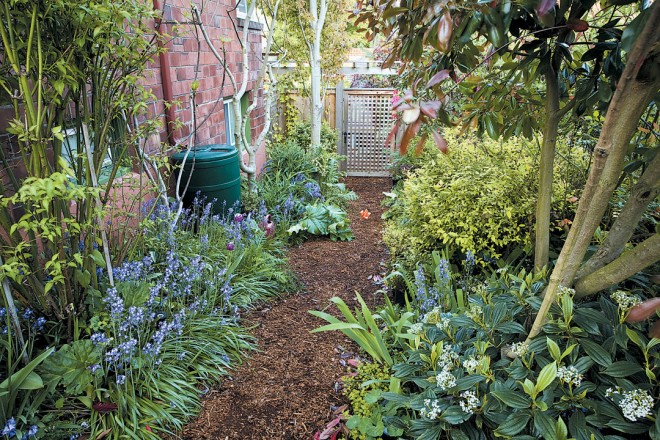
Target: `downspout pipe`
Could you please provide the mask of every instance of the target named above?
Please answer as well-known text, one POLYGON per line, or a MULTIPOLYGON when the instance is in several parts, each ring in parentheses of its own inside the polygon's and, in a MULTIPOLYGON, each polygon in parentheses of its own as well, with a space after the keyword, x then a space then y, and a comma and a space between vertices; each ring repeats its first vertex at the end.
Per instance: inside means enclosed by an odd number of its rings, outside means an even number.
MULTIPOLYGON (((161 38, 157 38, 157 43, 159 50, 160 71, 161 83, 165 108, 165 116, 167 139, 169 145, 174 146, 176 143, 174 137, 173 127, 176 120, 175 111, 173 104, 173 96, 169 52, 165 47, 161 38)), ((162 15, 156 19, 156 32, 162 35, 168 33, 167 25, 163 23, 163 18, 164 12, 161 0, 153 0, 153 7, 156 12, 160 11, 162 15)))

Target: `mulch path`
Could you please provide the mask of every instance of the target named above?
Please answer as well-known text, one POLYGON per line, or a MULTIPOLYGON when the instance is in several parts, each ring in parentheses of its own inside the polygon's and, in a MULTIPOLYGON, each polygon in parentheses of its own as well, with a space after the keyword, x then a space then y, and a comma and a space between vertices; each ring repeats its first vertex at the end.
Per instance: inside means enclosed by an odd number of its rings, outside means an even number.
MULTIPOLYGON (((246 316, 247 323, 257 326, 254 330, 260 352, 250 354, 249 359, 205 399, 201 415, 182 432, 183 439, 270 439, 309 439, 330 420, 332 410, 345 400, 335 389, 335 384, 347 371, 339 362, 338 346, 354 347, 340 332, 309 333, 325 322, 309 314, 308 310, 320 310, 328 306, 330 297, 341 296, 349 305, 355 303, 355 291, 359 292, 369 304, 380 301, 380 295, 372 295, 378 288, 370 278, 382 272, 387 253, 381 239, 382 192, 390 189, 392 180, 383 178, 347 178, 347 186, 359 195, 359 200, 350 203, 349 214, 355 238, 352 242, 334 242, 324 239, 313 239, 289 251, 289 262, 304 286, 301 291, 250 313, 246 316), (362 220, 359 213, 366 208, 372 213, 368 220, 362 220)), ((336 308, 327 310, 336 314, 336 308)))

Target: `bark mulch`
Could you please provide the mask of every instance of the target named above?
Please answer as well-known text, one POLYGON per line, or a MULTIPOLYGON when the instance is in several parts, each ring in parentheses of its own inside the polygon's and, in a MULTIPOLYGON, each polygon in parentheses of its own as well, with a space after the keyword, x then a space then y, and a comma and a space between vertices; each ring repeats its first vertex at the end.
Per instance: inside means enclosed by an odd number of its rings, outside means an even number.
POLYGON ((260 352, 250 353, 249 359, 205 399, 201 415, 182 432, 183 439, 309 439, 330 420, 332 409, 345 401, 334 385, 346 372, 346 368, 340 364, 337 346, 352 347, 349 341, 339 332, 310 333, 310 330, 326 323, 307 312, 326 308, 332 296, 340 296, 349 304, 354 304, 354 292, 358 291, 369 303, 380 302, 380 295, 372 295, 378 288, 370 278, 382 272, 386 253, 381 237, 382 192, 390 189, 392 180, 381 178, 347 178, 347 186, 359 195, 359 200, 350 203, 349 213, 355 238, 352 242, 334 242, 324 239, 311 240, 290 250, 289 261, 304 286, 301 291, 248 314, 247 321, 256 326, 254 330, 260 352), (361 220, 360 212, 363 208, 371 212, 370 219, 361 220))

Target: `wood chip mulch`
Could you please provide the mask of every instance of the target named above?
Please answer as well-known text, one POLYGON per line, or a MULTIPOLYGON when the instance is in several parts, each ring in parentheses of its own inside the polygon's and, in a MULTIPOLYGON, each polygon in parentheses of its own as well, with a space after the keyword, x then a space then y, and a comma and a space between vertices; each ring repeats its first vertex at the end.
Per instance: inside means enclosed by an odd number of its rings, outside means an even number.
MULTIPOLYGON (((255 326, 254 333, 260 351, 250 354, 245 364, 240 366, 216 389, 209 392, 199 417, 184 429, 180 436, 185 439, 270 439, 309 439, 330 420, 332 410, 346 401, 335 389, 335 383, 348 371, 340 363, 337 347, 341 346, 356 350, 340 332, 309 333, 326 322, 311 315, 307 311, 326 309, 332 296, 340 296, 350 305, 355 304, 355 291, 359 292, 371 306, 382 301, 380 294, 373 295, 378 288, 371 277, 382 274, 386 253, 381 237, 382 193, 391 189, 391 180, 383 178, 346 178, 347 186, 359 195, 359 200, 350 203, 349 214, 355 238, 352 242, 335 242, 325 239, 313 239, 289 251, 289 263, 303 285, 302 291, 278 301, 269 303, 246 316, 247 323, 255 326), (372 213, 368 219, 362 219, 360 213, 364 208, 372 213)), ((336 309, 332 307, 327 310, 336 315, 336 309)))

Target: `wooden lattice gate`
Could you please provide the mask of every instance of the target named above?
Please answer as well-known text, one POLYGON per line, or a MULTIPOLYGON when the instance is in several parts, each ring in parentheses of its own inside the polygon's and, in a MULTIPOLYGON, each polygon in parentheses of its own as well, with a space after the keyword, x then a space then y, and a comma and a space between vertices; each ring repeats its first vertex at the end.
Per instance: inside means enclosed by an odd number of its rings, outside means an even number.
POLYGON ((391 113, 391 100, 395 90, 389 89, 347 89, 342 91, 342 97, 337 99, 337 125, 342 136, 339 143, 339 152, 347 158, 343 168, 349 176, 390 176, 389 166, 391 162, 393 143, 386 144, 386 139, 394 123, 391 113), (343 113, 339 119, 340 108, 343 113))

